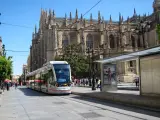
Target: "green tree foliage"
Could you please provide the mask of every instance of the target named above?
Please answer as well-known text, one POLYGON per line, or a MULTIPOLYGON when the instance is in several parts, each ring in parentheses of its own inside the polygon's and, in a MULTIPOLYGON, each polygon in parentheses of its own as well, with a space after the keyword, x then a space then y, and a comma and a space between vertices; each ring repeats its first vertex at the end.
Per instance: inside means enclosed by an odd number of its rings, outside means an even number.
POLYGON ((0 81, 2 81, 6 79, 7 77, 9 80, 12 74, 12 60, 11 59, 13 58, 9 57, 7 58, 3 56, 0 56, 0 81))
POLYGON ((82 50, 80 45, 78 45, 72 44, 74 45, 70 45, 64 48, 63 51, 63 55, 61 56, 56 56, 55 60, 67 61, 70 65, 72 70, 72 75, 78 77, 88 77, 89 65, 89 61, 87 57, 81 54, 83 53, 81 52, 82 50))
POLYGON ((160 24, 157 24, 156 29, 157 34, 158 32, 158 39, 160 42, 160 24))

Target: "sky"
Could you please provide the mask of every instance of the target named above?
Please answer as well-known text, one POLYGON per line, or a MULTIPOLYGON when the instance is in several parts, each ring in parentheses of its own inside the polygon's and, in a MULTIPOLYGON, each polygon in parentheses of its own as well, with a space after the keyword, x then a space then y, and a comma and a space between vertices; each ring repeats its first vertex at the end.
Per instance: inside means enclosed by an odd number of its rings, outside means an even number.
MULTIPOLYGON (((55 11, 56 17, 64 17, 65 13, 69 16, 69 13, 72 12, 72 17, 76 16, 75 15, 76 7, 78 10, 79 18, 81 13, 83 14, 87 11, 95 4, 100 0, 0 0, 0 12, 1 14, 0 18, 0 22, 5 23, 0 25, 0 35, 2 38, 3 44, 5 44, 6 50, 14 50, 11 52, 12 51, 7 51, 7 56, 13 56, 13 73, 14 75, 18 75, 22 74, 22 66, 27 63, 27 58, 29 54, 29 49, 31 44, 32 34, 32 33, 36 24, 38 28, 39 23, 40 15, 41 8, 48 10, 49 10, 49 8, 55 11), (24 52, 12 52, 14 51, 26 51, 24 52), (18 25, 19 26, 14 26, 14 25, 18 25)), ((147 15, 152 13, 153 11, 152 5, 154 0, 103 0, 87 14, 83 17, 88 18, 90 17, 90 13, 92 13, 93 19, 97 19, 98 17, 98 11, 100 11, 105 20, 108 20, 110 15, 112 15, 112 20, 116 20, 115 21, 119 19, 119 13, 121 13, 125 19, 129 16, 130 18, 133 14, 134 8, 136 9, 137 14, 143 15, 145 12, 147 15)))

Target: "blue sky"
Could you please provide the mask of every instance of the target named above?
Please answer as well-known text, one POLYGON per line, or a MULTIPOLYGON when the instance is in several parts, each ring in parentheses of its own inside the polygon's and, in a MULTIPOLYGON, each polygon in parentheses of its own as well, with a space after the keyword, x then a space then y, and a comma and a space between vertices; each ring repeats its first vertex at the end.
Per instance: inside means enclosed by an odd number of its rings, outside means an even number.
MULTIPOLYGON (((62 17, 67 13, 68 17, 70 11, 72 12, 72 16, 75 16, 75 11, 77 7, 79 15, 79 17, 81 13, 83 14, 89 9, 96 3, 99 1, 97 0, 1 0, 0 3, 0 13, 2 14, 0 17, 0 21, 3 23, 13 24, 14 25, 26 26, 29 28, 20 27, 5 25, 0 25, 0 35, 2 38, 3 42, 6 46, 7 51, 8 50, 23 51, 28 51, 28 52, 12 52, 8 51, 7 54, 9 56, 13 56, 13 60, 14 74, 21 74, 22 72, 22 65, 26 63, 29 52, 29 48, 31 44, 31 39, 35 24, 38 26, 39 25, 40 11, 41 7, 48 10, 49 8, 54 9, 57 17, 62 17)), ((153 0, 101 0, 103 1, 99 4, 87 14, 86 13, 85 18, 89 18, 91 12, 94 19, 97 19, 99 9, 106 20, 109 19, 110 14, 112 15, 112 19, 114 20, 118 20, 119 14, 119 12, 123 15, 125 19, 129 16, 132 16, 134 8, 136 8, 137 13, 142 15, 145 13, 150 13, 151 14, 153 10, 152 6, 153 0)))

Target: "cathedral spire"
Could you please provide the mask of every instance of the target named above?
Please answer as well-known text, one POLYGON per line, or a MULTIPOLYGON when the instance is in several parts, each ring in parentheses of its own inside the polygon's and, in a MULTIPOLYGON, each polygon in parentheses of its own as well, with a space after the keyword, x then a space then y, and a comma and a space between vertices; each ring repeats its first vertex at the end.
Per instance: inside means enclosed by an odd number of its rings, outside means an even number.
POLYGON ((110 14, 110 25, 112 22, 112 18, 110 14))
POLYGON ((121 17, 121 13, 119 13, 119 24, 123 23, 122 22, 121 17))
POLYGON ((78 10, 76 8, 76 13, 75 18, 76 22, 78 19, 78 10))
POLYGON ((136 9, 134 7, 134 12, 133 16, 137 16, 136 9))
POLYGON ((104 23, 104 17, 102 15, 102 23, 104 23))
POLYGON ((123 15, 121 18, 121 22, 123 23, 123 15))
POLYGON ((49 15, 52 16, 52 13, 50 8, 49 11, 49 15))
POLYGON ((83 21, 83 15, 81 13, 81 21, 83 21))
POLYGON ((37 28, 35 24, 35 35, 37 32, 37 28))
POLYGON ((101 21, 101 15, 99 10, 98 12, 98 23, 102 22, 101 21))
POLYGON ((67 25, 67 14, 65 12, 65 18, 64 23, 66 27, 67 25))
POLYGON ((72 13, 70 11, 70 21, 72 21, 72 13))
POLYGON ((91 25, 93 21, 92 18, 92 12, 90 15, 90 23, 91 25))
POLYGON ((67 20, 67 14, 65 12, 65 20, 67 20))
POLYGON ((128 23, 130 23, 130 19, 128 15, 127 22, 128 23))
POLYGON ((55 18, 55 11, 53 9, 53 18, 55 18))

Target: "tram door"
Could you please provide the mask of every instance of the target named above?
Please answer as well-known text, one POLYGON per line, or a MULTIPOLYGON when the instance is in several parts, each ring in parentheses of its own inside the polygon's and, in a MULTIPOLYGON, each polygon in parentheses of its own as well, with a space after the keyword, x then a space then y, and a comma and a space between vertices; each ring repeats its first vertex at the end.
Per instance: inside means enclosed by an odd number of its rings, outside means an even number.
POLYGON ((49 71, 45 70, 41 73, 41 82, 42 80, 41 87, 41 91, 46 92, 48 92, 48 72, 49 71))

